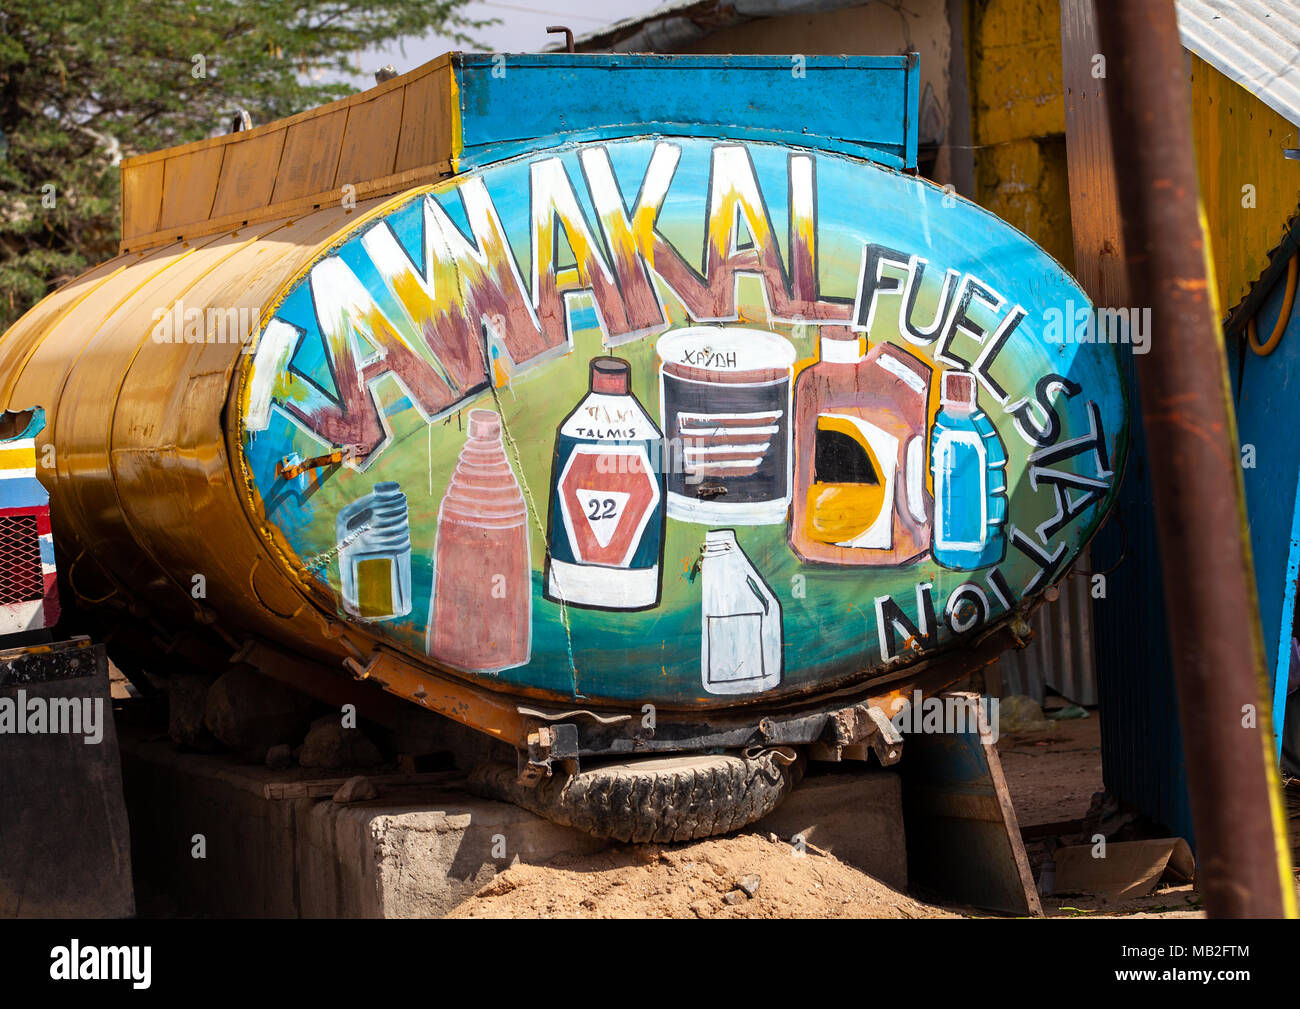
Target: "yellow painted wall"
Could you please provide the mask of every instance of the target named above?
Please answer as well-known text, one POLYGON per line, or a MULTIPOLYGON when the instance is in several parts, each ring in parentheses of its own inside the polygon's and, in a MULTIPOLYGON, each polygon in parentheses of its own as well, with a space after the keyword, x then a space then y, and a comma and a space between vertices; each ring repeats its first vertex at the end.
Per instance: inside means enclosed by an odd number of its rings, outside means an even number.
POLYGON ((1189 55, 1193 118, 1198 174, 1216 273, 1220 311, 1225 314, 1241 301, 1267 264, 1267 253, 1281 241, 1287 220, 1300 210, 1300 162, 1283 158, 1282 149, 1300 147, 1297 127, 1208 64, 1189 55), (1253 186, 1253 208, 1244 205, 1250 201, 1245 186, 1253 186))
POLYGON ((1059 0, 978 0, 969 6, 968 61, 972 100, 972 130, 978 202, 1034 239, 1068 269, 1074 262, 1064 136, 1065 128, 1059 0))

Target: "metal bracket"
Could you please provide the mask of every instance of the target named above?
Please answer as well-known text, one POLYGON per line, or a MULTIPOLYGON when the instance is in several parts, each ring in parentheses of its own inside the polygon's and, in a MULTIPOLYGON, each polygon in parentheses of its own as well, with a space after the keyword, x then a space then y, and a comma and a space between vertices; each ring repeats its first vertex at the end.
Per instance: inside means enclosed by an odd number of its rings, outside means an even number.
POLYGON ((903 739, 901 732, 878 705, 868 708, 868 714, 878 730, 871 736, 870 744, 882 766, 890 766, 901 760, 903 739))
POLYGON ((902 755, 902 734, 880 707, 860 703, 831 713, 827 720, 823 739, 809 745, 808 752, 811 759, 837 762, 846 759, 866 760, 868 747, 874 752, 882 766, 890 766, 899 762, 902 755))
POLYGON ((544 778, 550 778, 554 772, 554 765, 558 760, 570 776, 579 772, 578 754, 579 746, 577 725, 569 723, 546 725, 528 733, 526 762, 521 751, 518 783, 524 787, 533 788, 544 778))

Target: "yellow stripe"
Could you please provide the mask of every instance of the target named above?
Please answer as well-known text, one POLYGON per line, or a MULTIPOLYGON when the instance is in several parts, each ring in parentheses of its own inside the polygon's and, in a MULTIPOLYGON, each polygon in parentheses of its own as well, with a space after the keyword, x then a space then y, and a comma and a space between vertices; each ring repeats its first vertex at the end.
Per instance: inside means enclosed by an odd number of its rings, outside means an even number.
POLYGON ((0 469, 30 469, 35 467, 36 461, 35 443, 28 446, 18 447, 0 448, 0 469))
POLYGON ((463 133, 460 106, 460 91, 457 73, 457 61, 453 58, 449 68, 450 86, 450 109, 452 146, 451 155, 451 167, 453 173, 460 173, 460 164, 463 148, 463 133))

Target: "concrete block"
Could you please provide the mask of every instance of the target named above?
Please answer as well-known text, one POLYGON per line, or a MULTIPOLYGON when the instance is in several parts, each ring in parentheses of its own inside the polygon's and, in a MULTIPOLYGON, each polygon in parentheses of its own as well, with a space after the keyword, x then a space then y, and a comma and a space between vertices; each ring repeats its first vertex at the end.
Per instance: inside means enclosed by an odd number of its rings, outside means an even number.
POLYGON ((303 770, 275 771, 230 757, 179 752, 168 743, 123 733, 123 767, 141 890, 163 895, 180 914, 264 917, 436 917, 444 914, 515 861, 544 862, 560 855, 598 851, 606 843, 517 808, 446 787, 382 789, 380 799, 340 805, 327 798, 268 799, 265 786, 314 780, 303 770), (196 835, 203 835, 204 858, 194 858, 196 835))
POLYGON ((905 890, 908 878, 900 776, 892 771, 878 769, 855 771, 842 764, 833 772, 806 777, 785 802, 749 829, 774 833, 787 842, 797 834, 840 859, 899 890, 905 890))

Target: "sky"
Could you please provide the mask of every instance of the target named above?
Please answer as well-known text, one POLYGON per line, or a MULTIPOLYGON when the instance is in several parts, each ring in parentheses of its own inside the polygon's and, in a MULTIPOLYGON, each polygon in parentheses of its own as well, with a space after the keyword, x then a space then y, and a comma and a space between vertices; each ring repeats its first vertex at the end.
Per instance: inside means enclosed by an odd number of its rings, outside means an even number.
MULTIPOLYGON (((577 37, 615 21, 650 10, 659 5, 662 0, 602 0, 598 5, 586 0, 476 0, 463 8, 466 16, 476 19, 499 18, 500 23, 471 34, 482 44, 481 52, 536 52, 552 42, 562 40, 562 35, 548 36, 544 29, 549 25, 568 25, 577 37)), ((365 76, 349 81, 360 88, 374 86, 373 72, 390 62, 400 74, 413 69, 450 50, 478 48, 460 45, 435 33, 422 37, 408 37, 380 50, 370 50, 362 53, 359 61, 365 76)))

